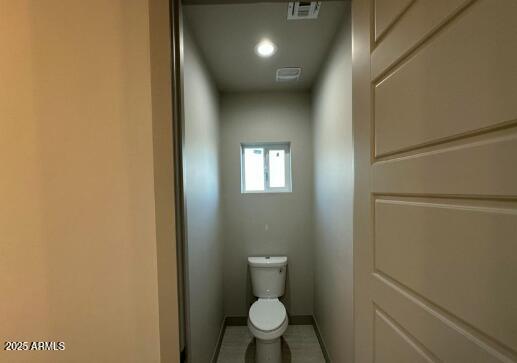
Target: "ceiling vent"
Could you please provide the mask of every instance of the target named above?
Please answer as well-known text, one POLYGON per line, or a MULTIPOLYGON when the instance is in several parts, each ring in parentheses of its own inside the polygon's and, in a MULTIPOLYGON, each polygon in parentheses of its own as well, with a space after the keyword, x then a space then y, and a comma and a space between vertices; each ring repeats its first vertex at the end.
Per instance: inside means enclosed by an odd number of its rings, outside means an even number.
POLYGON ((321 6, 321 1, 297 1, 295 2, 289 2, 288 9, 288 14, 287 19, 291 20, 316 19, 318 16, 319 10, 321 6))
POLYGON ((276 81, 279 82, 284 82, 295 81, 299 80, 301 73, 301 68, 297 67, 288 67, 284 68, 281 68, 277 70, 276 75, 276 81))

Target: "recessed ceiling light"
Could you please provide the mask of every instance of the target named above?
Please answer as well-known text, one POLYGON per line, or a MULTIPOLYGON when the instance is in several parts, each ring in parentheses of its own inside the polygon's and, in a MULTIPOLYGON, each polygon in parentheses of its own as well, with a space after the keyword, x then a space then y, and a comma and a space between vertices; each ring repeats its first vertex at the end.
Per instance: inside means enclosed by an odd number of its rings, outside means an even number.
POLYGON ((255 48, 255 52, 261 57, 269 57, 273 55, 276 51, 277 49, 276 45, 269 40, 265 39, 258 43, 256 47, 255 48))

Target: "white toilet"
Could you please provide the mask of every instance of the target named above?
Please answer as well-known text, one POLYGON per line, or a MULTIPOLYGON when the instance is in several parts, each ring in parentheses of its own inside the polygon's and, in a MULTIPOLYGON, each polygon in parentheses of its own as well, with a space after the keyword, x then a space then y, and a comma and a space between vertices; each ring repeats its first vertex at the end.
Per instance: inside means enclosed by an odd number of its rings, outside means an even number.
POLYGON ((282 359, 281 348, 281 337, 287 328, 288 324, 288 320, 285 306, 277 299, 284 294, 287 262, 287 257, 249 257, 248 262, 250 269, 253 293, 258 299, 251 307, 249 311, 248 324, 249 330, 256 339, 256 348, 255 361, 258 363, 281 363, 282 359))

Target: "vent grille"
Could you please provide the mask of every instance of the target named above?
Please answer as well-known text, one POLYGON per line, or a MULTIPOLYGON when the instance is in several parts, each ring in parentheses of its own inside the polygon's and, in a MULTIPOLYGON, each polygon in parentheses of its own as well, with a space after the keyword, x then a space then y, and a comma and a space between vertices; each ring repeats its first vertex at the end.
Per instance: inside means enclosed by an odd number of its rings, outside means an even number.
POLYGON ((301 75, 301 68, 299 67, 284 67, 286 68, 281 68, 277 70, 276 75, 276 80, 277 82, 281 82, 298 81, 301 75))
POLYGON ((289 2, 288 9, 288 14, 287 19, 290 20, 315 19, 318 17, 319 10, 321 6, 321 1, 298 1, 296 2, 289 2))

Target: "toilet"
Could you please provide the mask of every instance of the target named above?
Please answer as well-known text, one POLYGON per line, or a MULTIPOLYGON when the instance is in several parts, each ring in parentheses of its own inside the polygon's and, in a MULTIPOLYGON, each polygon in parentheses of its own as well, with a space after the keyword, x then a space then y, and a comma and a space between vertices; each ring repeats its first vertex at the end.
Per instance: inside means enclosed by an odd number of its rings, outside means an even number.
POLYGON ((248 327, 251 333, 256 339, 256 348, 255 361, 258 363, 281 363, 282 359, 281 346, 281 337, 287 328, 288 324, 287 312, 284 306, 278 299, 284 294, 287 262, 287 257, 271 257, 249 257, 248 262, 250 270, 253 294, 259 299, 250 306, 248 321, 248 327))

